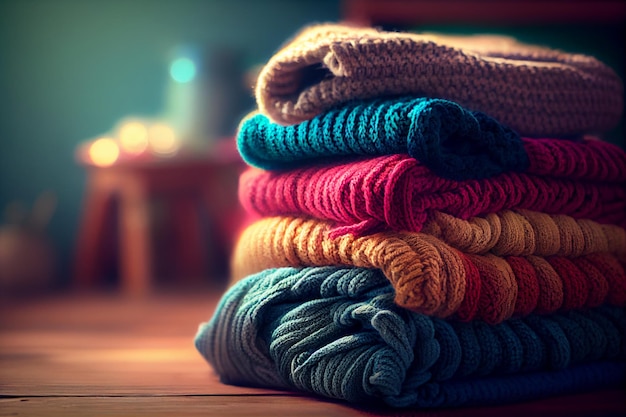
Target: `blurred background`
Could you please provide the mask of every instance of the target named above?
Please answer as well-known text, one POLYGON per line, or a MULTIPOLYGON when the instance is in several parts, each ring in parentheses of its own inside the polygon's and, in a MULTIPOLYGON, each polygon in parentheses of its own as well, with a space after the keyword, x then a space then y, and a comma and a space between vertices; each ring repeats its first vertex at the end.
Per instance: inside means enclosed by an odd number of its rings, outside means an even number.
MULTIPOLYGON (((237 176, 242 167, 232 140, 240 119, 255 107, 252 91, 256 72, 288 38, 308 23, 346 20, 391 29, 461 33, 506 33, 524 41, 594 55, 612 67, 624 78, 624 13, 620 1, 520 1, 500 2, 496 1, 222 0, 0 0, 0 245, 0 292, 6 295, 65 289, 75 286, 121 288, 140 294, 155 282, 171 286, 200 285, 227 277, 229 252, 242 222, 236 199, 237 176)), ((604 139, 624 147, 623 123, 604 139)))

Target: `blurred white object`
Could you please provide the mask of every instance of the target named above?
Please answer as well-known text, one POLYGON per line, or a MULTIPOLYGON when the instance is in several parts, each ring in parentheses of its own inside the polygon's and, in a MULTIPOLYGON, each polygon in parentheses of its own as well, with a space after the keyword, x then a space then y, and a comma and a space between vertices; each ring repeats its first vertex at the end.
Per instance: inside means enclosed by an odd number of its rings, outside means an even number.
POLYGON ((182 143, 181 147, 193 150, 203 150, 213 143, 225 137, 230 137, 234 134, 241 116, 249 110, 244 108, 243 98, 252 93, 242 86, 243 71, 241 62, 242 56, 241 52, 224 45, 203 46, 193 45, 181 45, 171 50, 169 57, 169 74, 166 92, 164 112, 161 118, 173 127, 182 143))

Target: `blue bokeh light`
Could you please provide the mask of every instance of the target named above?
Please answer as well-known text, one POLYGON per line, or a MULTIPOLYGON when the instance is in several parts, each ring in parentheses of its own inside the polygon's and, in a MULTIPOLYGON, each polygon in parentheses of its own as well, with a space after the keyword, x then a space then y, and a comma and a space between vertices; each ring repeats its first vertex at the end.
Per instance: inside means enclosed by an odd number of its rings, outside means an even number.
POLYGON ((196 66, 194 62, 190 59, 186 58, 178 58, 173 61, 170 67, 170 74, 173 79, 177 82, 182 83, 187 83, 191 81, 195 78, 196 74, 196 66))

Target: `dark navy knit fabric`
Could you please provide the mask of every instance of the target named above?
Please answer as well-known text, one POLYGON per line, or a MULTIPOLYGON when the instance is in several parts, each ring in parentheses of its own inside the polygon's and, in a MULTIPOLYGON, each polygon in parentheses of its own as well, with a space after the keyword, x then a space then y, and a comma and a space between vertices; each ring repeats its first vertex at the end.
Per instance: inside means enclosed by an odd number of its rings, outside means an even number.
POLYGON ((458 322, 429 317, 400 308, 393 301, 393 288, 380 271, 358 268, 317 267, 304 269, 284 268, 269 270, 251 276, 234 285, 223 297, 212 319, 200 326, 195 342, 197 348, 226 383, 296 390, 361 404, 371 402, 400 407, 441 407, 514 402, 617 385, 626 381, 626 344, 626 314, 622 309, 605 306, 589 310, 511 320, 492 326, 480 321, 458 322))
POLYGON ((468 110, 449 100, 422 98, 396 98, 352 102, 295 125, 282 125, 272 122, 264 114, 256 114, 242 121, 238 135, 238 147, 243 158, 250 165, 269 170, 289 169, 306 163, 323 162, 330 157, 363 155, 372 156, 407 153, 441 177, 456 180, 489 178, 504 172, 524 172, 528 167, 529 161, 521 139, 517 133, 501 124, 484 113, 468 110))

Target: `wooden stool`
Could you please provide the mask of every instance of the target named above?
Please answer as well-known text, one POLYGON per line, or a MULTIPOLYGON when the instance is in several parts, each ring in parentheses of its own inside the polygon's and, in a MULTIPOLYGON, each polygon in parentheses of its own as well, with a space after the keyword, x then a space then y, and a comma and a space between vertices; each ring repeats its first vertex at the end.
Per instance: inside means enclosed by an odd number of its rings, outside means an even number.
POLYGON ((151 225, 151 203, 156 196, 163 197, 172 209, 171 219, 179 242, 173 249, 178 260, 176 276, 197 281, 207 276, 207 244, 220 245, 223 252, 229 253, 235 238, 234 228, 240 212, 236 194, 240 161, 203 158, 186 159, 174 157, 162 160, 138 162, 124 162, 106 167, 86 166, 88 173, 85 201, 78 236, 75 263, 75 284, 79 287, 93 287, 101 279, 103 246, 107 231, 107 220, 116 203, 118 208, 119 275, 122 291, 131 294, 142 294, 149 291, 154 275, 155 251, 151 225), (212 225, 216 227, 213 233, 208 233, 202 222, 201 209, 205 210, 212 225))

